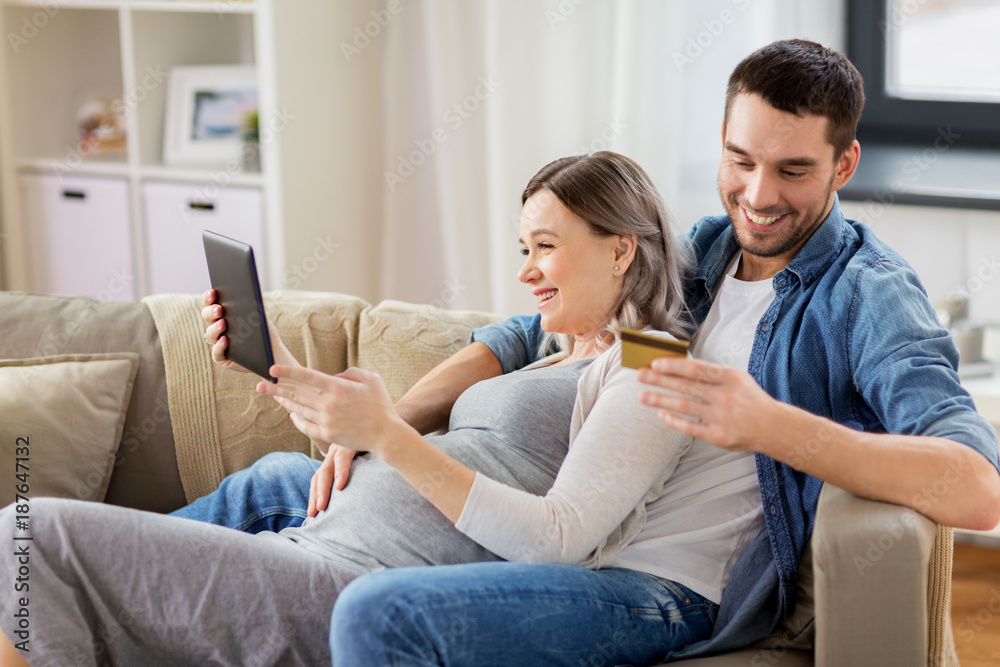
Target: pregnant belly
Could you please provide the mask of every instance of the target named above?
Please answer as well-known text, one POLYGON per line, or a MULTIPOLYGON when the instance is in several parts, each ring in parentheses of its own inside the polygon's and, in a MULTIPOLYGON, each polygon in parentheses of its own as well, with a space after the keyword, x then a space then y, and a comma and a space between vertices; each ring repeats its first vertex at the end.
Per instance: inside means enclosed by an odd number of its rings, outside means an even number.
MULTIPOLYGON (((286 529, 281 534, 329 558, 345 560, 369 570, 391 567, 450 564, 501 560, 497 556, 463 534, 393 468, 373 455, 365 454, 355 460, 348 483, 343 490, 333 492, 328 509, 296 528, 286 529)), ((541 468, 524 459, 523 454, 499 447, 495 441, 470 443, 467 439, 442 437, 434 439, 435 445, 466 466, 504 483, 537 494, 544 494, 554 481, 554 472, 547 466, 541 468)), ((431 472, 419 485, 441 485, 447 470, 431 472)), ((481 435, 480 440, 493 436, 481 435)))

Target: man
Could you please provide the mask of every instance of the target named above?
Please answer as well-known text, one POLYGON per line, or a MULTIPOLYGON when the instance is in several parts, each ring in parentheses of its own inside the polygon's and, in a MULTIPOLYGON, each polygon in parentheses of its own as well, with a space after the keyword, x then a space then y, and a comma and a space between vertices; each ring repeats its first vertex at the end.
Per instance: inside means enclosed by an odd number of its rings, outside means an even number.
MULTIPOLYGON (((861 154, 855 131, 864 101, 861 77, 845 57, 808 41, 792 40, 767 45, 738 64, 729 81, 722 132, 723 152, 717 184, 728 215, 700 220, 688 234, 699 265, 685 292, 698 331, 693 348, 695 359, 660 359, 639 375, 652 388, 640 397, 669 426, 723 448, 755 452, 764 528, 732 568, 712 637, 664 658, 685 657, 746 646, 774 630, 794 607, 796 569, 812 529, 820 488, 825 480, 860 496, 912 507, 940 524, 976 529, 991 529, 1000 519, 1000 490, 996 433, 979 415, 957 379, 957 350, 936 318, 915 272, 864 225, 842 218, 836 194, 853 176, 861 154), (671 389, 682 396, 663 394, 653 388, 671 389)), ((546 581, 507 581, 496 566, 470 565, 413 573, 405 570, 368 575, 347 589, 335 608, 331 638, 336 664, 463 664, 479 655, 476 664, 505 664, 495 657, 506 646, 532 646, 541 662, 577 664, 561 639, 573 625, 573 608, 548 607, 529 617, 506 617, 496 592, 544 598, 546 581)), ((473 332, 475 343, 461 353, 469 371, 447 362, 428 380, 442 388, 463 385, 497 369, 494 354, 505 372, 533 359, 542 336, 537 319, 517 318, 473 332)), ((615 604, 593 595, 576 599, 577 604, 615 604)), ((329 475, 334 465, 328 461, 318 475, 329 475)), ((628 660, 622 651, 611 662, 628 660)))

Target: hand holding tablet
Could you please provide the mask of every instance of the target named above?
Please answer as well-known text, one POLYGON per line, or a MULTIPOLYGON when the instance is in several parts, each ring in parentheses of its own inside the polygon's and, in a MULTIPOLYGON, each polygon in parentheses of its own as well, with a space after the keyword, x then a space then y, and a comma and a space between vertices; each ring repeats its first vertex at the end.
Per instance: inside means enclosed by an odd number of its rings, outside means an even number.
POLYGON ((206 230, 202 235, 212 286, 226 322, 224 334, 228 340, 227 357, 237 364, 272 382, 278 382, 269 375, 269 369, 275 362, 252 247, 246 244, 206 230))

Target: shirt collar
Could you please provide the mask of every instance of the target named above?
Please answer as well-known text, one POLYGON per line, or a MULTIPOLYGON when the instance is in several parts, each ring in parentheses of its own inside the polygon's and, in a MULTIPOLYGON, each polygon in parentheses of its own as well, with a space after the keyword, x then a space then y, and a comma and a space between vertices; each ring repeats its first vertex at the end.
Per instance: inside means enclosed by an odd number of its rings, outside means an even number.
MULTIPOLYGON (((807 286, 823 273, 840 253, 844 240, 844 229, 845 222, 839 204, 839 196, 835 195, 832 207, 826 218, 784 269, 777 274, 776 278, 787 272, 796 275, 803 286, 807 286)), ((734 254, 740 249, 730 222, 698 266, 693 279, 706 292, 714 293, 714 289, 734 254)))
POLYGON ((844 242, 844 230, 845 222, 839 204, 839 196, 835 195, 832 207, 826 218, 784 269, 779 274, 786 272, 796 275, 805 288, 826 271, 840 253, 844 242))

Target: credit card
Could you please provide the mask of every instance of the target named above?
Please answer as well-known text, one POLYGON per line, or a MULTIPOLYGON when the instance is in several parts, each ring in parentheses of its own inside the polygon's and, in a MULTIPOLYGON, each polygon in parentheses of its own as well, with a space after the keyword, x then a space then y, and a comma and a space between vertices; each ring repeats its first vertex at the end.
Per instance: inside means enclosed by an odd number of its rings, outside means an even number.
POLYGON ((627 367, 637 369, 648 366, 653 360, 662 356, 686 356, 689 345, 686 341, 662 338, 631 329, 622 329, 622 364, 627 367))

